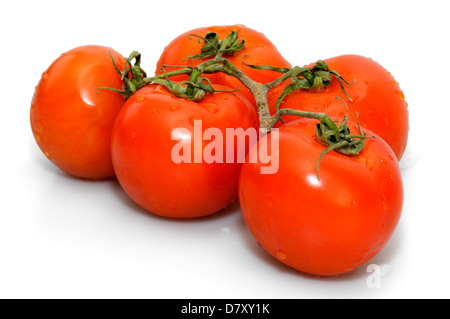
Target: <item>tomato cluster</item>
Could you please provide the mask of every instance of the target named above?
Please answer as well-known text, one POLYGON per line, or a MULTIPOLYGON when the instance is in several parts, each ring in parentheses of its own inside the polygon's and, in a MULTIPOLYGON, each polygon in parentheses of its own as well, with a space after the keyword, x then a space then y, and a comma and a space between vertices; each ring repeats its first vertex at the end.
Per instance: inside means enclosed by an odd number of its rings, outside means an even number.
POLYGON ((33 97, 31 108, 31 126, 36 141, 43 152, 56 166, 70 175, 91 180, 115 177, 132 200, 151 213, 170 218, 197 218, 217 213, 235 200, 239 200, 244 220, 260 246, 283 263, 303 272, 327 276, 345 273, 367 262, 385 246, 397 226, 403 206, 402 179, 398 164, 406 147, 409 127, 407 105, 402 91, 392 75, 372 59, 354 55, 340 56, 301 68, 293 68, 263 34, 241 25, 201 28, 184 33, 168 44, 158 61, 155 75, 149 79, 140 67, 140 54, 135 64, 112 49, 100 46, 86 46, 73 49, 62 55, 44 72, 33 97))

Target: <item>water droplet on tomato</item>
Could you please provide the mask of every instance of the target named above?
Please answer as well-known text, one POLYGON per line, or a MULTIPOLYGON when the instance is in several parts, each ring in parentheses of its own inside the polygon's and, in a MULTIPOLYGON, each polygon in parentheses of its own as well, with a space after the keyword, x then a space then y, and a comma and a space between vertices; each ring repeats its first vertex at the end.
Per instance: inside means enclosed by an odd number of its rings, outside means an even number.
POLYGON ((405 96, 404 96, 403 92, 398 90, 399 91, 396 91, 398 97, 403 101, 405 100, 405 96))
POLYGON ((267 201, 267 207, 273 207, 274 205, 274 200, 273 196, 269 195, 268 194, 267 201))
POLYGON ((189 118, 189 122, 193 127, 195 123, 195 121, 201 121, 202 119, 202 117, 200 116, 192 116, 189 118))
POLYGON ((162 85, 158 85, 154 90, 153 92, 155 93, 166 94, 171 94, 169 90, 168 92, 168 89, 162 85))
POLYGON ((49 158, 50 156, 49 152, 48 151, 44 151, 45 156, 49 158))
POLYGON ((40 136, 37 132, 34 136, 37 143, 38 142, 39 144, 40 140, 40 136))
POLYGON ((140 103, 144 101, 146 98, 145 96, 141 96, 137 98, 136 101, 136 102, 140 103))
POLYGON ((375 161, 371 160, 373 159, 367 158, 366 157, 365 163, 367 168, 371 171, 376 167, 376 165, 375 161))
POLYGON ((216 104, 212 103, 207 103, 209 104, 205 104, 204 106, 209 112, 213 113, 217 113, 219 111, 219 107, 216 104))
POLYGON ((385 228, 385 224, 383 223, 380 229, 379 233, 380 235, 383 234, 385 228))
POLYGON ((44 72, 42 75, 42 80, 46 80, 48 77, 48 73, 44 72))
POLYGON ((171 105, 169 108, 169 110, 174 111, 176 111, 180 109, 180 106, 178 105, 171 105))
POLYGON ((365 80, 364 83, 365 85, 369 85, 369 81, 367 80, 365 80))
POLYGON ((134 138, 136 137, 136 132, 132 132, 131 137, 134 138))
POLYGON ((278 260, 283 261, 287 259, 287 257, 286 253, 281 250, 277 250, 277 258, 278 260))
POLYGON ((38 121, 36 124, 36 130, 38 133, 42 133, 43 129, 43 126, 41 121, 38 121))
POLYGON ((389 206, 386 200, 383 198, 382 203, 383 210, 385 210, 385 211, 389 209, 389 206))
POLYGON ((352 206, 356 208, 357 207, 359 206, 358 202, 355 200, 352 201, 352 206))
POLYGON ((390 171, 389 174, 390 179, 393 180, 394 180, 394 175, 392 171, 390 171))

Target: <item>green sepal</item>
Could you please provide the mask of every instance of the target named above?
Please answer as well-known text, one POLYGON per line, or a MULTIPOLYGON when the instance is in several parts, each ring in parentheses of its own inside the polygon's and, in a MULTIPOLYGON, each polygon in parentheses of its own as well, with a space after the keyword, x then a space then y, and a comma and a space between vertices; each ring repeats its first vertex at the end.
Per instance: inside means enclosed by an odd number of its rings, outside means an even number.
POLYGON ((215 32, 209 32, 203 37, 193 34, 188 36, 194 36, 199 38, 199 41, 205 42, 201 49, 201 53, 194 55, 188 55, 186 59, 203 59, 217 56, 218 54, 221 56, 226 56, 231 55, 243 49, 245 45, 245 40, 238 38, 238 31, 233 31, 222 40, 219 39, 219 35, 215 32))

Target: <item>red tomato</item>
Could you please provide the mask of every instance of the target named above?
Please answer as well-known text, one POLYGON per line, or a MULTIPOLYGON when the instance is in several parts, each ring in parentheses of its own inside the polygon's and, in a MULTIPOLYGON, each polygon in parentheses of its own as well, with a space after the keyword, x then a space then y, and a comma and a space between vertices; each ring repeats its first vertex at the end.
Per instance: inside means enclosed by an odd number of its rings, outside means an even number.
MULTIPOLYGON (((381 138, 371 138, 367 140, 364 148, 359 155, 350 157, 333 151, 326 154, 320 163, 320 180, 316 173, 316 162, 326 147, 316 141, 315 134, 316 120, 305 119, 288 123, 279 129, 279 149, 274 151, 272 161, 278 160, 279 168, 276 173, 263 175, 260 168, 264 166, 260 161, 253 163, 246 162, 242 168, 239 185, 239 195, 243 216, 251 232, 262 247, 281 262, 305 273, 327 276, 345 273, 367 262, 385 246, 395 229, 400 217, 403 203, 403 189, 401 175, 395 155, 386 143, 381 138)), ((269 135, 258 142, 263 153, 267 151, 266 141, 269 135)), ((348 123, 352 132, 358 132, 355 124, 348 123)), ((249 158, 256 150, 256 146, 249 152, 249 158)), ((364 130, 370 137, 371 132, 364 130)))
POLYGON ((67 173, 84 179, 100 179, 114 176, 110 153, 110 137, 113 123, 117 114, 124 102, 124 98, 119 94, 106 90, 96 91, 100 87, 107 87, 122 89, 123 83, 120 76, 116 71, 111 60, 110 51, 119 68, 123 68, 125 60, 121 55, 110 48, 99 46, 84 46, 73 49, 62 55, 44 72, 34 94, 31 107, 31 125, 34 136, 43 153, 58 167, 67 173))
MULTIPOLYGON (((339 96, 345 100, 349 109, 349 121, 356 122, 357 113, 359 116, 359 121, 362 126, 367 128, 387 142, 396 155, 398 160, 401 159, 406 147, 408 138, 409 124, 407 104, 403 93, 393 76, 379 64, 371 59, 356 55, 344 55, 325 60, 331 70, 335 70, 347 81, 351 83, 355 80, 353 85, 344 85, 346 92, 353 101, 349 101, 343 92, 337 79, 333 77, 332 83, 326 87, 318 89, 296 91, 287 96, 283 101, 280 108, 289 108, 312 112, 324 112, 333 117, 343 117, 347 111, 345 105, 334 97, 339 96)), ((276 101, 290 81, 286 81, 280 86, 269 92, 268 97, 271 112, 275 111, 276 101)), ((296 120, 295 116, 282 116, 285 123, 296 120)))
MULTIPOLYGON (((175 218, 192 218, 210 215, 224 208, 237 197, 237 187, 240 169, 243 164, 236 161, 229 163, 224 159, 227 151, 223 149, 221 158, 223 162, 208 163, 204 155, 211 142, 201 136, 209 129, 216 127, 225 138, 227 128, 257 128, 258 116, 252 105, 241 94, 226 92, 209 93, 199 103, 173 96, 164 86, 152 84, 140 89, 128 99, 118 116, 112 132, 112 158, 117 177, 124 190, 135 202, 148 211, 161 216, 175 218), (174 150, 176 155, 187 156, 188 160, 184 162, 174 160, 174 150), (193 126, 201 122, 200 136, 193 126), (176 146, 184 146, 184 151, 176 150, 176 146)), ((226 139, 214 150, 217 155, 220 148, 225 147, 226 139)), ((217 88, 229 90, 229 88, 217 84, 217 88)))
MULTIPOLYGON (((221 40, 233 31, 238 31, 238 37, 245 40, 245 45, 243 49, 230 56, 223 56, 253 80, 260 83, 268 83, 278 78, 282 75, 276 72, 265 70, 257 70, 244 65, 243 60, 248 64, 257 65, 266 65, 291 68, 291 66, 281 55, 273 44, 263 34, 242 25, 233 25, 231 26, 215 26, 200 28, 182 34, 173 40, 164 50, 157 64, 156 74, 162 74, 161 69, 163 65, 183 65, 194 66, 213 58, 199 59, 191 59, 185 60, 188 55, 194 55, 200 53, 204 42, 199 43, 198 38, 190 35, 193 34, 204 37, 207 32, 216 32, 221 40), (244 58, 245 54, 249 56, 244 58)), ((255 104, 253 95, 240 81, 235 78, 222 73, 216 73, 214 74, 204 75, 214 83, 226 85, 234 89, 241 88, 240 92, 254 104, 255 104)), ((176 81, 186 80, 188 76, 176 76, 170 78, 176 81)), ((167 71, 175 70, 178 68, 168 68, 167 71)))

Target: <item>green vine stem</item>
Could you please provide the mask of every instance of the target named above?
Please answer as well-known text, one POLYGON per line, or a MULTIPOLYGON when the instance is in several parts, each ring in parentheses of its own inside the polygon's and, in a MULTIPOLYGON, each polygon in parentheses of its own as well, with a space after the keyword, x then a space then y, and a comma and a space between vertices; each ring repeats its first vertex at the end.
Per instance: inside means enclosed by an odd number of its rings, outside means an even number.
POLYGON ((207 33, 205 37, 194 35, 204 42, 201 53, 187 57, 187 59, 201 59, 215 57, 194 67, 187 66, 173 71, 166 72, 172 66, 163 66, 163 74, 148 78, 140 66, 141 56, 139 52, 135 51, 127 58, 124 69, 120 70, 113 61, 115 68, 124 81, 124 90, 109 89, 119 93, 127 98, 144 86, 151 83, 162 84, 176 96, 199 102, 205 95, 217 92, 210 81, 202 75, 221 72, 236 78, 254 95, 259 115, 260 129, 270 132, 285 114, 319 120, 315 130, 319 141, 327 147, 322 153, 317 163, 317 175, 319 179, 319 164, 324 155, 333 150, 345 155, 358 155, 363 148, 368 137, 363 134, 359 125, 359 135, 352 135, 347 125, 347 114, 340 124, 336 124, 326 113, 307 112, 293 109, 279 109, 282 100, 289 94, 300 89, 313 89, 327 86, 331 84, 333 76, 337 79, 347 99, 351 101, 345 90, 344 84, 353 85, 344 79, 335 70, 330 70, 324 61, 318 61, 312 68, 296 66, 290 69, 267 66, 245 64, 248 66, 257 69, 271 70, 282 74, 278 79, 266 84, 255 82, 228 60, 225 56, 241 50, 245 44, 244 40, 238 38, 238 33, 234 31, 221 41, 215 32, 207 33), (268 92, 287 80, 291 80, 277 101, 275 114, 270 114, 267 96, 268 92), (171 81, 170 77, 182 74, 189 75, 189 79, 178 83, 171 81))
POLYGON ((141 80, 147 76, 145 71, 140 67, 141 59, 141 55, 138 51, 133 51, 126 60, 123 70, 120 70, 115 62, 111 52, 110 53, 111 59, 115 69, 121 75, 121 79, 124 83, 124 86, 123 90, 120 90, 112 88, 102 87, 98 88, 98 92, 102 89, 106 89, 114 91, 122 95, 127 98, 137 90, 141 80), (133 63, 133 59, 135 62, 133 63))

